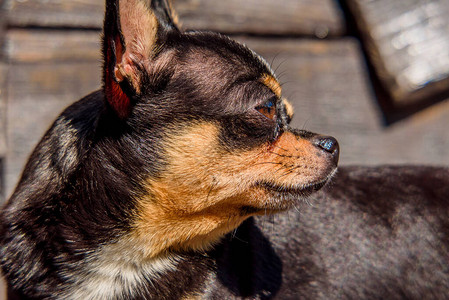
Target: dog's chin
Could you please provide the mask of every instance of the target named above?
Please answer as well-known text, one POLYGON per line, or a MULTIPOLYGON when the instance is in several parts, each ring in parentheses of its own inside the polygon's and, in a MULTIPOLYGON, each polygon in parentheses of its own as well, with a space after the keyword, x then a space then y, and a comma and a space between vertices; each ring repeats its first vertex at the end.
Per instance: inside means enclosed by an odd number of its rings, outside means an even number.
POLYGON ((273 213, 283 211, 290 209, 301 202, 314 193, 318 191, 325 186, 336 172, 335 168, 329 175, 324 178, 310 183, 305 185, 282 185, 270 182, 266 182, 264 181, 257 183, 257 186, 265 191, 268 197, 268 201, 265 204, 263 209, 266 213, 268 211, 273 213))

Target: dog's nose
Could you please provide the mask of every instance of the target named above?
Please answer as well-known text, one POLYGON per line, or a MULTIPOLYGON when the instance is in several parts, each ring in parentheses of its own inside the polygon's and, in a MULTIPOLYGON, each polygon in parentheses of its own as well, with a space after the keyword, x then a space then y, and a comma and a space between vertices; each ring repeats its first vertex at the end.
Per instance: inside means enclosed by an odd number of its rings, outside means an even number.
POLYGON ((328 136, 315 136, 313 142, 315 146, 316 146, 320 149, 332 155, 332 158, 335 164, 337 164, 339 159, 339 145, 336 139, 332 137, 328 136))

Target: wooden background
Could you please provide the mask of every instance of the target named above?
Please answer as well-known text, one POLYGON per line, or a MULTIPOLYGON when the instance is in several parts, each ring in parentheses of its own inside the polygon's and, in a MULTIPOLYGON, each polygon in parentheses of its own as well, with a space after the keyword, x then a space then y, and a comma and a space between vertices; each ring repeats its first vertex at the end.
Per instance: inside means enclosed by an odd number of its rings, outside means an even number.
MULTIPOLYGON (((381 0, 375 1, 349 0, 176 0, 174 4, 184 28, 219 31, 247 44, 267 59, 277 71, 284 85, 284 94, 295 106, 294 126, 335 136, 341 144, 341 164, 449 164, 449 103, 448 99, 449 47, 437 51, 449 39, 448 0, 381 0), (404 80, 417 62, 428 72, 418 74, 425 84, 414 86, 404 80), (413 42, 428 45, 428 51, 408 56, 413 42), (415 39, 416 28, 421 29, 420 42, 415 39), (414 16, 415 23, 405 22, 414 16), (405 44, 404 37, 409 37, 409 44, 405 44)), ((63 108, 100 86, 100 72, 101 60, 99 46, 104 0, 0 0, 0 150, 0 194, 5 198, 11 193, 29 153, 40 137, 63 108)))

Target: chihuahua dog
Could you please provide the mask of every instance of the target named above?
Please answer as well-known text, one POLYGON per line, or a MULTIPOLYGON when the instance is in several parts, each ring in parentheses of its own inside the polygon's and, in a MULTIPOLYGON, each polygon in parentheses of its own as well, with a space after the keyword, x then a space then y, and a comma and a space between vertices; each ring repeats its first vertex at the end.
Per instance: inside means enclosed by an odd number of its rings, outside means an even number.
POLYGON ((331 188, 321 189, 336 172, 340 148, 334 138, 291 128, 292 107, 282 95, 281 86, 267 63, 250 49, 220 34, 194 31, 181 32, 168 2, 161 0, 107 0, 103 40, 103 87, 70 106, 56 120, 31 155, 18 186, 1 213, 1 269, 8 283, 10 299, 404 299, 443 299, 449 296, 449 169, 425 167, 342 168, 332 180, 331 188))

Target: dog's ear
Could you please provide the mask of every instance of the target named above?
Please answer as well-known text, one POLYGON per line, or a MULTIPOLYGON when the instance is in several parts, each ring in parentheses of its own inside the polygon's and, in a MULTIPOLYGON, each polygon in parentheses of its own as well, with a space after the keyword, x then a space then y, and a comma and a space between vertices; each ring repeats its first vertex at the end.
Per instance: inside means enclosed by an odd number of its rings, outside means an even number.
POLYGON ((158 45, 162 44, 161 39, 170 31, 179 31, 176 22, 176 17, 169 4, 166 0, 106 0, 106 6, 103 37, 103 54, 104 58, 103 75, 103 84, 106 100, 120 118, 124 119, 129 115, 136 95, 140 94, 140 87, 144 65, 158 52, 158 45))

